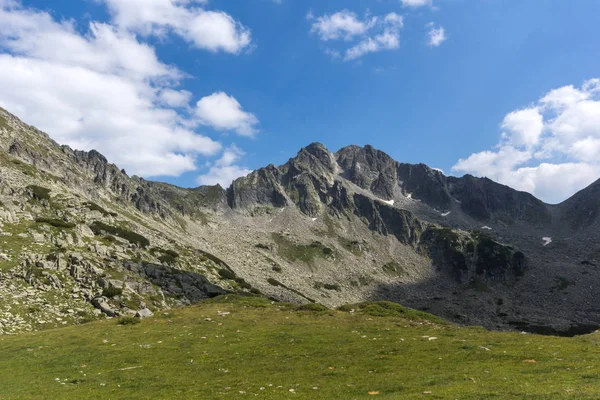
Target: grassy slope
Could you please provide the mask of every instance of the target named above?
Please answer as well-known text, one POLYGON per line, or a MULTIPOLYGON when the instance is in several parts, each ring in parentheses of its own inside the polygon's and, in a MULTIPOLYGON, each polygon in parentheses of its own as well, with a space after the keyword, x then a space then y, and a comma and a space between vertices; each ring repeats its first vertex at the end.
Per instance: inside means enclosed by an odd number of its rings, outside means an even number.
POLYGON ((207 399, 248 398, 275 399, 436 398, 483 399, 499 398, 538 399, 557 398, 600 399, 600 335, 596 333, 585 337, 563 338, 488 332, 478 328, 462 328, 423 320, 405 319, 399 316, 378 317, 361 313, 329 313, 301 312, 272 305, 262 308, 247 307, 235 300, 228 304, 206 303, 146 320, 139 324, 123 326, 112 320, 10 337, 0 337, 0 399, 27 398, 137 398, 196 398, 207 399), (219 311, 231 313, 220 317, 219 311))

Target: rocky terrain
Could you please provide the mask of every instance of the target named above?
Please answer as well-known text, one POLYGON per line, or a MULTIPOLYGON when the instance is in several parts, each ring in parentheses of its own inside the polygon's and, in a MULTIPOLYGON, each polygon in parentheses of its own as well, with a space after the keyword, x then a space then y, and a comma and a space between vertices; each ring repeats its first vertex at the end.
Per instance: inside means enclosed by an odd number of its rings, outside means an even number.
POLYGON ((600 309, 596 287, 600 280, 600 247, 597 240, 600 206, 600 181, 558 205, 549 205, 524 192, 517 191, 484 178, 448 177, 430 167, 400 163, 370 146, 347 146, 334 154, 317 142, 306 147, 282 166, 269 165, 239 179, 226 189, 219 186, 185 189, 128 175, 96 151, 85 152, 58 145, 49 136, 0 109, 0 335, 123 315, 149 316, 158 310, 189 304, 229 291, 262 294, 273 299, 301 303, 316 302, 331 307, 368 300, 392 300, 464 324, 477 324, 496 329, 515 329, 569 335, 592 331, 600 327, 600 309))

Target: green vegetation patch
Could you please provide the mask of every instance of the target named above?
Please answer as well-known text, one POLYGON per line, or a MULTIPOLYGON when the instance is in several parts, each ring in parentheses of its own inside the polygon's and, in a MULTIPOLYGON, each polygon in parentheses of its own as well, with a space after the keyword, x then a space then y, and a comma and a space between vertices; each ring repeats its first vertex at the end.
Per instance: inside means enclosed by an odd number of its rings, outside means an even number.
POLYGON ((281 234, 273 233, 272 236, 277 246, 278 255, 290 261, 301 261, 306 263, 312 265, 317 258, 326 259, 331 258, 335 256, 335 251, 318 241, 315 241, 308 245, 295 243, 281 234))
POLYGON ((130 316, 127 316, 119 318, 118 323, 120 325, 136 325, 140 323, 141 321, 141 319, 130 316))
POLYGON ((277 280, 273 278, 268 278, 267 281, 270 285, 277 287, 281 286, 282 288, 284 285, 282 283, 277 280))
POLYGON ((331 310, 324 306, 318 303, 309 303, 298 306, 297 309, 299 311, 305 311, 317 313, 329 313, 332 311, 331 310))
POLYGON ((148 239, 143 236, 139 234, 120 227, 111 226, 99 221, 96 221, 90 225, 90 229, 98 236, 106 234, 111 234, 122 238, 130 242, 138 245, 144 248, 148 247, 150 243, 148 239))
POLYGON ((111 286, 110 287, 104 288, 102 292, 102 296, 109 298, 113 298, 118 296, 122 296, 123 290, 124 289, 111 286))
POLYGON ((84 204, 90 211, 96 211, 100 212, 103 216, 110 216, 117 217, 118 215, 117 213, 108 211, 107 210, 96 203, 90 202, 88 202, 84 204))
POLYGON ((24 174, 30 176, 36 176, 39 171, 37 169, 34 165, 26 163, 18 159, 14 158, 10 160, 10 161, 13 167, 20 171, 24 174))
POLYGON ((49 201, 50 199, 50 194, 51 190, 47 188, 36 185, 30 185, 26 187, 28 189, 33 200, 41 201, 44 200, 49 201))
POLYGON ((179 258, 179 253, 173 250, 167 249, 163 249, 156 247, 154 247, 150 249, 151 254, 155 254, 159 253, 158 259, 161 263, 169 265, 172 265, 176 263, 178 258, 179 258))
POLYGON ((504 332, 489 332, 480 328, 467 328, 407 318, 397 312, 389 316, 373 316, 356 309, 355 313, 333 312, 304 312, 259 298, 231 296, 212 299, 197 306, 169 311, 134 325, 121 326, 114 320, 104 320, 65 328, 0 337, 0 377, 3 398, 97 399, 101 398, 220 399, 238 398, 283 399, 462 399, 600 399, 600 376, 596 368, 600 363, 600 333, 572 338, 553 337, 504 332))
MULTIPOLYGON (((378 317, 400 317, 408 320, 419 321, 427 321, 439 324, 446 324, 446 322, 440 318, 431 314, 421 311, 405 307, 397 303, 386 301, 381 301, 377 302, 366 302, 353 305, 350 306, 358 312, 366 315, 378 317)), ((344 310, 348 308, 348 306, 344 306, 344 310)))
POLYGON ((74 223, 65 221, 60 219, 48 218, 37 218, 35 221, 38 223, 42 223, 50 225, 54 227, 59 228, 71 229, 75 227, 77 225, 74 223))
POLYGON ((234 280, 236 279, 236 273, 228 269, 222 268, 223 269, 219 269, 218 272, 219 276, 223 279, 234 280))
POLYGON ((406 270, 404 268, 400 263, 393 261, 383 264, 383 268, 382 266, 383 271, 391 275, 397 275, 402 276, 407 274, 406 270))
POLYGON ((225 295, 217 296, 213 298, 206 300, 205 303, 216 304, 231 304, 245 307, 262 308, 268 307, 272 305, 272 301, 266 298, 259 296, 246 295, 232 294, 227 294, 225 295))
POLYGON ((360 242, 356 240, 350 240, 340 237, 339 236, 338 240, 341 245, 347 250, 353 254, 358 257, 362 257, 364 253, 365 249, 365 245, 360 242))
POLYGON ((322 289, 334 291, 341 291, 341 286, 338 284, 332 284, 320 282, 315 282, 313 286, 314 288, 318 289, 322 289))

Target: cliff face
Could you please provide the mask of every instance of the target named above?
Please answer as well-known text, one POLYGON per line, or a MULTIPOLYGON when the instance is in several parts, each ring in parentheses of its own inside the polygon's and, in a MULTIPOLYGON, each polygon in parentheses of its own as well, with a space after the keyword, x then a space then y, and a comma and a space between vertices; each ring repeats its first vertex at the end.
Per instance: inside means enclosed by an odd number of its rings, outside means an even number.
MULTIPOLYGON (((598 182, 558 206, 549 206, 532 196, 484 178, 447 176, 422 164, 405 164, 372 147, 348 146, 333 154, 320 143, 310 144, 282 166, 269 165, 234 181, 230 187, 208 186, 189 189, 129 176, 96 151, 85 152, 58 145, 46 135, 0 109, 0 218, 8 252, 0 255, 0 288, 18 297, 33 290, 36 304, 43 301, 43 293, 78 294, 64 304, 52 308, 54 314, 76 323, 76 316, 67 317, 55 310, 76 307, 84 315, 116 315, 186 304, 226 290, 261 293, 277 299, 298 302, 316 301, 330 306, 370 299, 391 299, 464 323, 482 324, 493 328, 549 326, 556 330, 600 324, 600 309, 588 302, 594 295, 589 283, 600 282, 600 250, 595 242, 600 206, 598 182)), ((18 312, 0 300, 0 312, 15 318, 18 312)), ((33 320, 22 326, 32 328, 38 323, 33 320)))

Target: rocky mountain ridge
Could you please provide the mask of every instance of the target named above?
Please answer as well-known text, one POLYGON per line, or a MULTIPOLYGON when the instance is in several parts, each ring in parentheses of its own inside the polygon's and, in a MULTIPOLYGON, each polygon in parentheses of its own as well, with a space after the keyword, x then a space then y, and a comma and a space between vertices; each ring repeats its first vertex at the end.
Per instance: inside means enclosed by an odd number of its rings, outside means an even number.
POLYGON ((128 175, 96 151, 85 152, 58 145, 43 133, 0 109, 0 209, 4 262, 0 263, 0 331, 7 333, 78 322, 103 315, 112 316, 128 314, 148 315, 153 310, 194 302, 227 290, 258 293, 277 299, 302 303, 316 301, 331 307, 371 299, 388 299, 429 311, 458 322, 503 329, 512 327, 557 333, 583 330, 600 325, 600 308, 596 307, 594 282, 600 282, 599 253, 595 240, 599 207, 598 182, 559 205, 547 205, 533 196, 483 178, 447 176, 426 166, 400 163, 373 147, 348 146, 333 154, 318 142, 307 146, 281 167, 270 165, 234 181, 228 189, 219 186, 185 189, 128 175), (26 316, 30 307, 41 312, 26 316))

